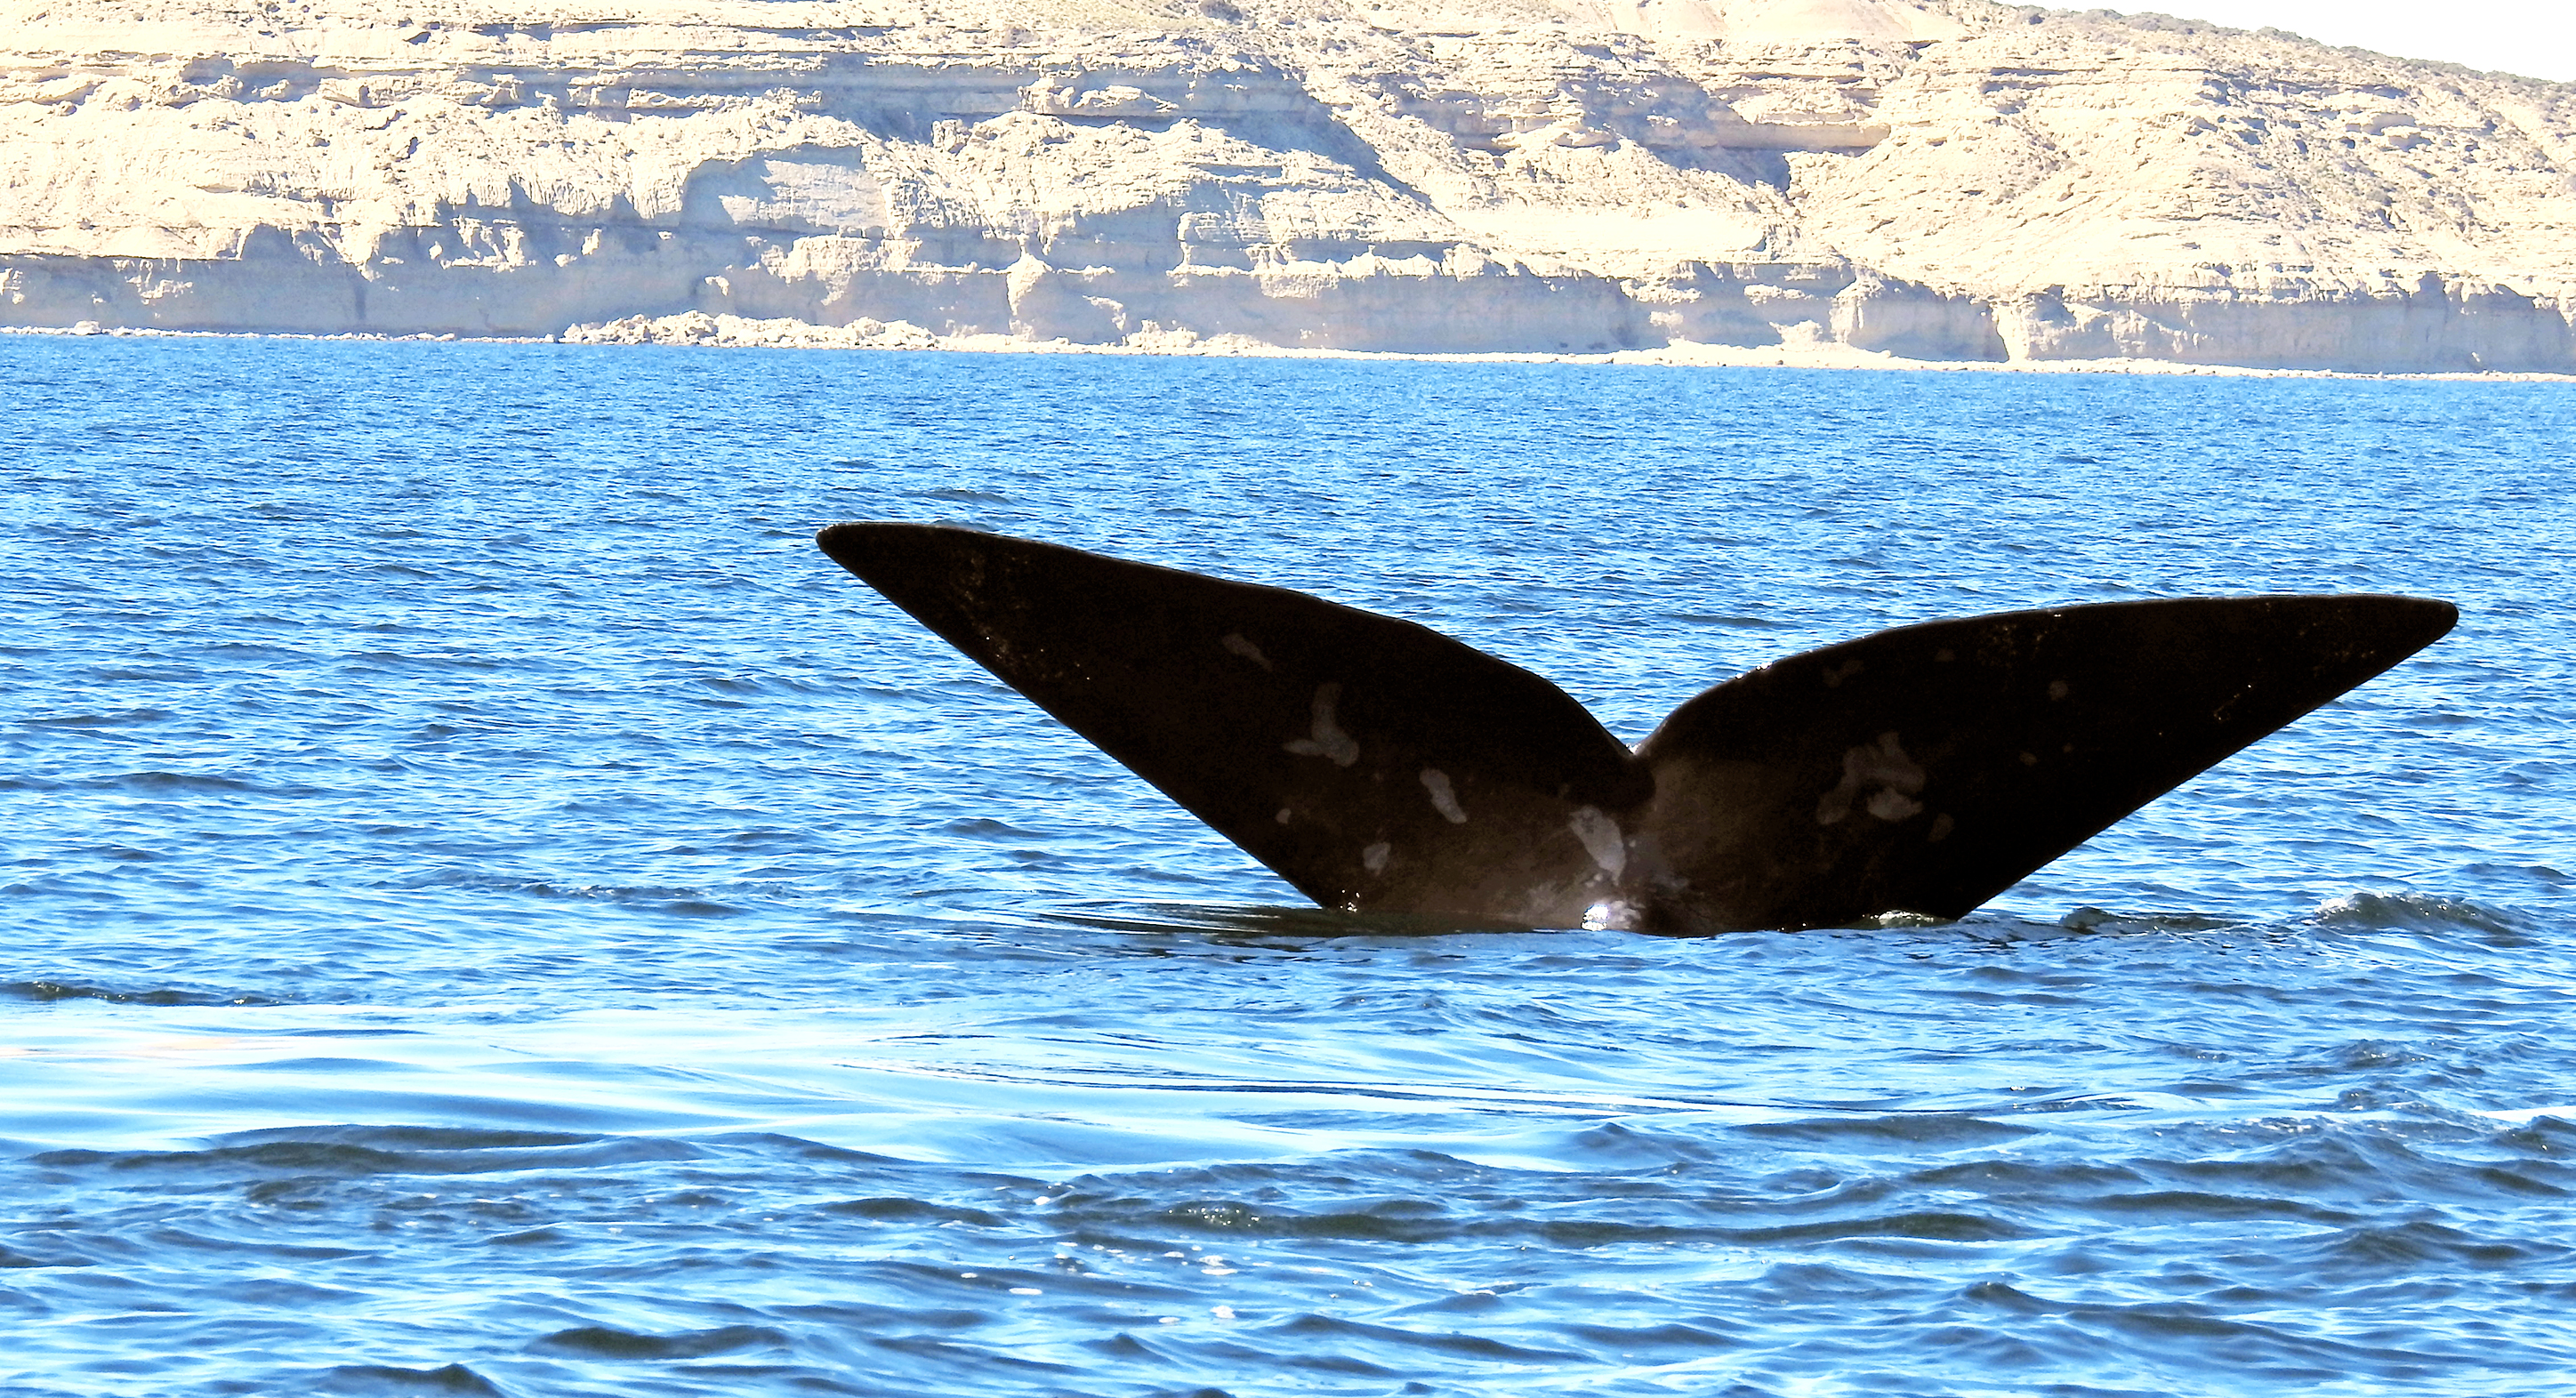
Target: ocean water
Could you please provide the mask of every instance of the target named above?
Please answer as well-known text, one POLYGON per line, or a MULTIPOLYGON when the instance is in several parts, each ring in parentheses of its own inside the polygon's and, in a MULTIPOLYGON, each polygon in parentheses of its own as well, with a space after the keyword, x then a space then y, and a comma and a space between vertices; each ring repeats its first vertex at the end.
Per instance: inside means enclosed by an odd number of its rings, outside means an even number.
POLYGON ((0 652, 10 677, 0 729, 0 1391, 8 1394, 1767 1395, 2564 1394, 2576 1378, 2576 397, 2567 386, 21 337, 0 340, 0 652), (1632 741, 1683 698, 1766 659, 1904 622, 2046 604, 2194 593, 2398 590, 2457 601, 2459 630, 2405 665, 2167 796, 1958 924, 1678 939, 1588 931, 1471 931, 1324 914, 829 564, 810 535, 836 519, 950 520, 1310 591, 1421 621, 1553 678, 1632 741))

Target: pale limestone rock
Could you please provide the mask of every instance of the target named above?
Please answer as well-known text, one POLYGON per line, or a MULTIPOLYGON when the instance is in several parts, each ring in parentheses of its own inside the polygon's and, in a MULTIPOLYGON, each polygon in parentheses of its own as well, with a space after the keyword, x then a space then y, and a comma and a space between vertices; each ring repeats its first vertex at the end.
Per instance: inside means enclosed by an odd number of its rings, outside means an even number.
POLYGON ((1937 360, 2119 360, 2396 371, 2576 370, 2576 89, 2172 21, 1937 0, 401 0, 0 0, 0 324, 877 346, 1069 344, 1174 351, 1632 352, 1670 345, 1937 360))

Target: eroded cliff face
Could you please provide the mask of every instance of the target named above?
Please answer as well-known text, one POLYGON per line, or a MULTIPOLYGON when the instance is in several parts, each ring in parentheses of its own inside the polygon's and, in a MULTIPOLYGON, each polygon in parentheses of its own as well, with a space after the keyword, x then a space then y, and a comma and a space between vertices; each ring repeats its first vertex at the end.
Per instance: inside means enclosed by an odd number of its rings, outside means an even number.
POLYGON ((853 4, 785 0, 7 0, 0 4, 0 324, 638 338, 751 321, 831 328, 843 343, 930 343, 968 338, 1434 351, 1580 352, 1673 344, 1847 346, 1930 359, 2150 358, 2202 363, 2388 370, 2576 368, 2576 89, 2326 49, 2288 38, 1944 0, 898 0, 853 4))

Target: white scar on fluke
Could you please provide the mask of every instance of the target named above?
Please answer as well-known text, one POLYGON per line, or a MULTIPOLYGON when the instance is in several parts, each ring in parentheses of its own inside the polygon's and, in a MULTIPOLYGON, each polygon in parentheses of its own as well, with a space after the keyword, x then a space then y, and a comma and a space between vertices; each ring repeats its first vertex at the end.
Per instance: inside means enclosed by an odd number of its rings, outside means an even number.
POLYGON ((1617 821, 1595 807, 1585 806, 1574 810, 1567 823, 1596 867, 1615 881, 1623 873, 1627 858, 1625 838, 1617 821))
POLYGON ((1343 687, 1338 682, 1328 682, 1317 686, 1311 704, 1311 736, 1293 739, 1284 744, 1284 750, 1296 755, 1326 757, 1339 767, 1352 767, 1358 760, 1360 752, 1357 741, 1337 724, 1335 710, 1343 687))
POLYGON ((1902 821, 1924 810, 1922 803, 1913 799, 1925 791, 1926 773, 1903 751, 1898 732, 1881 733, 1875 744, 1850 747, 1843 756, 1841 781, 1819 799, 1815 818, 1819 825, 1832 825, 1844 819, 1863 790, 1870 792, 1861 804, 1868 813, 1884 821, 1902 821))
POLYGON ((1453 824, 1465 824, 1469 818, 1457 800, 1450 780, 1446 774, 1434 768, 1424 767, 1418 777, 1426 790, 1434 807, 1444 819, 1453 824))
POLYGON ((1256 644, 1239 633, 1229 633, 1220 638, 1220 645, 1229 652, 1251 661, 1267 671, 1275 668, 1256 644))
POLYGON ((1688 699, 1632 749, 1546 679, 1421 627, 1312 597, 970 530, 913 524, 844 524, 819 536, 831 557, 1327 908, 1679 933, 1847 925, 1895 912, 1956 919, 2143 804, 2440 638, 2458 618, 2446 602, 2386 596, 2183 598, 2059 607, 1906 625, 1765 664, 1688 699))

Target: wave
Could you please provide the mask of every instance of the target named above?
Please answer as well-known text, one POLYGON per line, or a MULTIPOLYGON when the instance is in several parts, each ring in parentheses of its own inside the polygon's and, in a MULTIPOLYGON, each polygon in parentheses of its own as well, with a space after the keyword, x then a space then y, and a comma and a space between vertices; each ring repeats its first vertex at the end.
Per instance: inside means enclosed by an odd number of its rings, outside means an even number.
POLYGON ((691 1160, 703 1153, 697 1145, 666 1138, 524 1130, 356 1124, 275 1129, 228 1134, 204 1149, 111 1151, 82 1149, 49 1150, 32 1157, 35 1164, 56 1169, 103 1169, 122 1175, 145 1173, 227 1177, 287 1174, 298 1176, 459 1175, 510 1173, 535 1169, 572 1170, 691 1160))
MULTIPOLYGON (((1956 921, 1906 912, 1888 912, 1840 927, 1814 929, 1794 935, 1821 936, 1859 932, 1952 933, 1990 942, 2021 942, 2075 935, 2136 936, 2210 933, 2246 929, 2280 931, 2304 925, 2379 930, 2463 930, 2502 935, 2528 935, 2534 926, 2525 914, 2469 899, 2410 892, 2388 893, 2355 892, 2287 917, 2178 910, 2125 911, 2082 904, 2053 920, 2000 911, 1982 911, 1956 921)), ((1081 905, 1034 911, 1031 922, 1146 935, 1184 934, 1257 942, 1482 935, 1588 936, 1594 932, 1431 914, 1361 914, 1314 907, 1165 902, 1081 905)), ((960 821, 948 827, 949 832, 1005 839, 1034 837, 1029 833, 992 821, 960 821)), ((1768 934, 1721 933, 1722 938, 1768 934)))
POLYGON ((786 1352, 794 1347, 790 1335, 773 1327, 739 1324, 673 1333, 655 1333, 595 1325, 570 1328, 542 1336, 530 1344, 531 1351, 605 1360, 652 1360, 693 1359, 752 1351, 786 1352))
POLYGON ((0 982, 0 997, 38 1003, 95 999, 106 1003, 163 1007, 190 1006, 276 1006, 293 1002, 252 992, 156 987, 145 989, 127 989, 38 978, 11 982, 0 982))
POLYGON ((698 917, 727 917, 746 911, 739 906, 716 899, 702 888, 668 885, 627 885, 572 883, 495 874, 480 870, 452 868, 376 883, 374 887, 412 890, 452 888, 519 894, 549 900, 599 902, 698 917))
POLYGON ((173 711, 152 707, 143 707, 111 713, 94 712, 29 718, 20 720, 25 725, 35 727, 79 728, 107 728, 152 724, 171 717, 173 711))
POLYGON ((2080 906, 2059 919, 2056 926, 2070 931, 2127 934, 2214 931, 2243 925, 2246 920, 2192 912, 2148 913, 2121 913, 2090 906, 2080 906))
POLYGON ((503 1398, 504 1391, 477 1372, 458 1362, 433 1369, 418 1369, 381 1365, 342 1365, 323 1371, 314 1377, 316 1391, 334 1394, 417 1394, 459 1395, 463 1398, 503 1398))
POLYGON ((2466 899, 2416 892, 2378 893, 2359 891, 2320 904, 2308 919, 2320 926, 2393 931, 2466 930, 2504 936, 2525 936, 2535 931, 2533 921, 2520 913, 2466 899))

